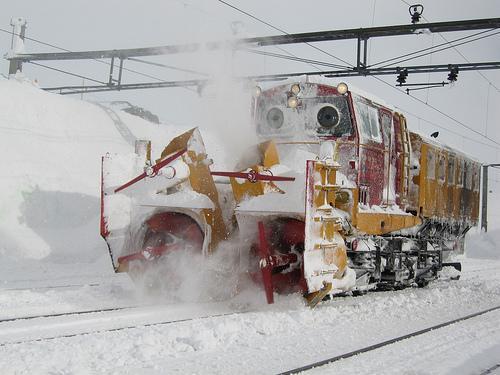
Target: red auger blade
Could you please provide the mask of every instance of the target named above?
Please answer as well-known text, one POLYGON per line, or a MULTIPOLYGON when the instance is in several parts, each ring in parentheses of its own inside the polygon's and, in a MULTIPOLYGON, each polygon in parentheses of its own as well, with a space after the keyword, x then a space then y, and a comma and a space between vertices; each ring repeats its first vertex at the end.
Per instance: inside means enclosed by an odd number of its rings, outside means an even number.
MULTIPOLYGON (((170 163, 175 160, 187 151, 187 149, 183 149, 169 157, 162 160, 151 167, 152 169, 152 174, 153 176, 157 174, 161 168, 162 168, 170 163)), ((116 193, 126 188, 143 179, 147 176, 146 172, 143 172, 143 173, 126 183, 115 189, 114 192, 116 193)))
POLYGON ((268 304, 274 303, 274 299, 273 290, 274 288, 272 280, 272 266, 268 261, 270 254, 265 232, 264 223, 259 221, 258 223, 259 237, 259 259, 260 257, 259 265, 261 269, 266 296, 268 304))
POLYGON ((148 246, 148 247, 135 253, 120 257, 117 260, 119 264, 127 263, 133 260, 143 260, 147 261, 156 259, 165 254, 177 250, 181 247, 177 244, 173 245, 165 245, 153 247, 148 246))
POLYGON ((247 172, 233 172, 215 171, 211 172, 212 175, 219 176, 239 178, 244 178, 253 183, 260 181, 293 181, 296 179, 293 177, 276 176, 270 175, 261 174, 252 169, 251 171, 247 172))

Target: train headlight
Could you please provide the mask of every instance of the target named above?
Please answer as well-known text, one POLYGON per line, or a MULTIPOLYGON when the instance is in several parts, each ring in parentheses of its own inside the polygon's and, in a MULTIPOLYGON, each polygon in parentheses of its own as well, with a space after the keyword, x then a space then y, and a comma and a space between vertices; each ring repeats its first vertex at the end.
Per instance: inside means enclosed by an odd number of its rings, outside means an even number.
POLYGON ((348 87, 346 83, 342 82, 337 85, 337 92, 341 95, 343 95, 347 93, 348 89, 348 87))
POLYGON ((287 101, 287 106, 290 108, 296 108, 298 106, 299 102, 296 96, 290 96, 287 101))
POLYGON ((297 83, 296 83, 291 86, 291 91, 294 95, 298 95, 298 94, 301 90, 300 85, 297 83))
POLYGON ((261 87, 257 86, 255 86, 253 90, 253 96, 257 98, 258 97, 262 94, 262 90, 261 87))
POLYGON ((282 110, 278 108, 274 107, 268 111, 266 116, 267 124, 273 129, 278 129, 282 127, 284 120, 284 116, 282 110))

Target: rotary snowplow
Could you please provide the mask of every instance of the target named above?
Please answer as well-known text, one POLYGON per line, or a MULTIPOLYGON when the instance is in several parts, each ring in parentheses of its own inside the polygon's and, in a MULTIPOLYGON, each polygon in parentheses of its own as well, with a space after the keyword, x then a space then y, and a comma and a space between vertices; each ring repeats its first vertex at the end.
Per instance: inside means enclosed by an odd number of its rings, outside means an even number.
POLYGON ((275 293, 301 292, 312 307, 328 296, 349 292, 364 292, 373 288, 395 289, 414 285, 423 286, 438 276, 438 271, 448 265, 460 268, 459 264, 446 262, 446 256, 457 251, 463 251, 464 235, 478 221, 479 164, 458 151, 432 142, 408 130, 405 117, 373 98, 351 92, 343 82, 336 86, 307 80, 256 91, 252 106, 255 129, 262 142, 245 153, 233 171, 212 170, 199 130, 193 129, 173 139, 153 163, 150 142, 138 142, 135 155, 105 155, 102 164, 102 202, 101 233, 107 242, 116 271, 144 274, 172 252, 194 251, 209 257, 224 240, 230 240, 239 260, 239 272, 248 274, 254 281, 262 285, 269 303, 273 302, 275 293), (227 194, 228 181, 232 191, 227 194))
POLYGON ((136 145, 136 153, 132 155, 107 155, 102 158, 102 196, 101 235, 106 239, 115 268, 118 272, 129 271, 133 265, 141 272, 147 272, 148 265, 168 253, 188 249, 208 255, 215 249, 218 243, 228 237, 228 231, 223 220, 217 191, 209 169, 209 162, 201 136, 197 129, 193 129, 172 140, 162 152, 160 157, 154 164, 151 158, 151 143, 147 141, 139 141, 136 145))
POLYGON ((101 233, 108 245, 116 272, 146 273, 157 261, 171 252, 192 250, 207 255, 216 250, 220 242, 237 236, 238 246, 233 250, 241 256, 240 271, 249 273, 252 279, 264 285, 268 302, 273 303, 273 292, 318 292, 336 280, 341 280, 347 269, 346 249, 335 213, 323 206, 335 193, 330 186, 335 182, 335 164, 312 162, 309 172, 308 211, 304 216, 304 187, 306 175, 291 170, 280 163, 276 144, 270 140, 257 146, 253 163, 236 172, 210 170, 211 161, 206 154, 199 130, 193 129, 172 140, 154 163, 151 159, 150 141, 137 142, 135 155, 107 155, 102 158, 102 202, 101 233), (234 201, 225 206, 237 207, 228 223, 224 222, 215 176, 229 179, 234 201), (319 258, 314 254, 319 248, 327 255, 319 258), (313 252, 306 252, 306 241, 311 244, 313 252), (323 184, 326 188, 315 189, 317 184, 323 184), (236 220, 238 231, 233 228, 236 220))

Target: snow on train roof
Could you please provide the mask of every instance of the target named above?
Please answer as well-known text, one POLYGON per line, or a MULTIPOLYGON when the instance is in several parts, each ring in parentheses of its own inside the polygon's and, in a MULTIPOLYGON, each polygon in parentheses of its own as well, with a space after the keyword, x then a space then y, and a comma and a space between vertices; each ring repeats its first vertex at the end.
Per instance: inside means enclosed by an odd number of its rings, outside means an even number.
POLYGON ((302 76, 292 77, 279 81, 268 81, 259 83, 259 86, 264 90, 270 89, 277 86, 287 85, 291 85, 298 82, 303 82, 319 84, 336 87, 339 83, 343 82, 346 83, 351 93, 361 96, 371 101, 392 111, 397 112, 396 108, 382 99, 371 93, 365 91, 345 81, 334 78, 330 78, 322 76, 317 75, 313 76, 301 75, 302 76))
MULTIPOLYGON (((342 80, 317 75, 313 76, 302 75, 295 77, 291 77, 277 82, 273 81, 261 82, 260 87, 264 90, 270 89, 274 87, 290 85, 299 82, 304 82, 327 85, 336 87, 339 83, 343 82, 347 84, 350 92, 354 94, 365 98, 394 112, 399 112, 396 107, 387 103, 387 102, 373 94, 365 91, 342 80)), ((448 151, 478 163, 481 162, 470 155, 437 140, 429 138, 430 137, 417 131, 409 130, 413 133, 417 134, 423 141, 436 147, 442 148, 448 151)))
POLYGON ((466 153, 448 145, 445 143, 441 142, 435 138, 431 138, 427 135, 417 131, 410 130, 410 132, 415 134, 420 137, 422 141, 434 147, 438 148, 443 149, 455 155, 460 157, 465 158, 476 163, 483 164, 479 160, 466 153))

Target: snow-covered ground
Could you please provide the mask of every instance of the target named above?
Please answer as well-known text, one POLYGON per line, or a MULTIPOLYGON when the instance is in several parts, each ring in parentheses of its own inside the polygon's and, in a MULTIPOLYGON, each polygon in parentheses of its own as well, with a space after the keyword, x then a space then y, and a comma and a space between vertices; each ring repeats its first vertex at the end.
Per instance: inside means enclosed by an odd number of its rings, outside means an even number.
MULTIPOLYGON (((438 280, 425 289, 408 289, 401 291, 370 293, 361 297, 345 297, 323 303, 316 309, 309 309, 298 295, 280 297, 275 305, 266 306, 263 292, 249 290, 232 300, 218 303, 188 304, 184 303, 168 304, 135 294, 125 279, 100 280, 100 284, 51 289, 0 290, 1 319, 47 314, 53 312, 82 311, 95 308, 132 307, 128 309, 67 316, 0 322, 0 373, 55 373, 59 374, 96 373, 156 374, 175 373, 212 374, 263 374, 278 373, 358 349, 491 307, 500 305, 500 259, 482 259, 466 258, 462 278, 458 281, 438 280)), ((392 373, 433 374, 452 373, 477 374, 499 362, 500 311, 493 312, 459 323, 312 371, 316 373, 383 374, 392 373)))
MULTIPOLYGON (((42 92, 28 82, 0 80, 0 144, 3 159, 0 169, 0 374, 163 374, 167 373, 220 374, 268 374, 281 372, 361 348, 485 309, 500 305, 500 232, 470 236, 461 280, 451 282, 446 276, 422 289, 372 293, 359 297, 345 297, 326 302, 311 311, 299 295, 277 296, 275 305, 266 305, 264 293, 252 284, 241 283, 239 295, 221 302, 173 302, 171 296, 142 293, 124 274, 114 274, 104 241, 99 236, 100 156, 108 152, 132 152, 134 139, 152 139, 157 153, 174 136, 186 130, 165 125, 152 124, 133 116, 94 104, 42 92)), ((393 374, 478 374, 500 362, 500 312, 495 311, 478 317, 311 371, 315 373, 393 374)), ((209 154, 222 155, 212 135, 203 132, 209 154)))

